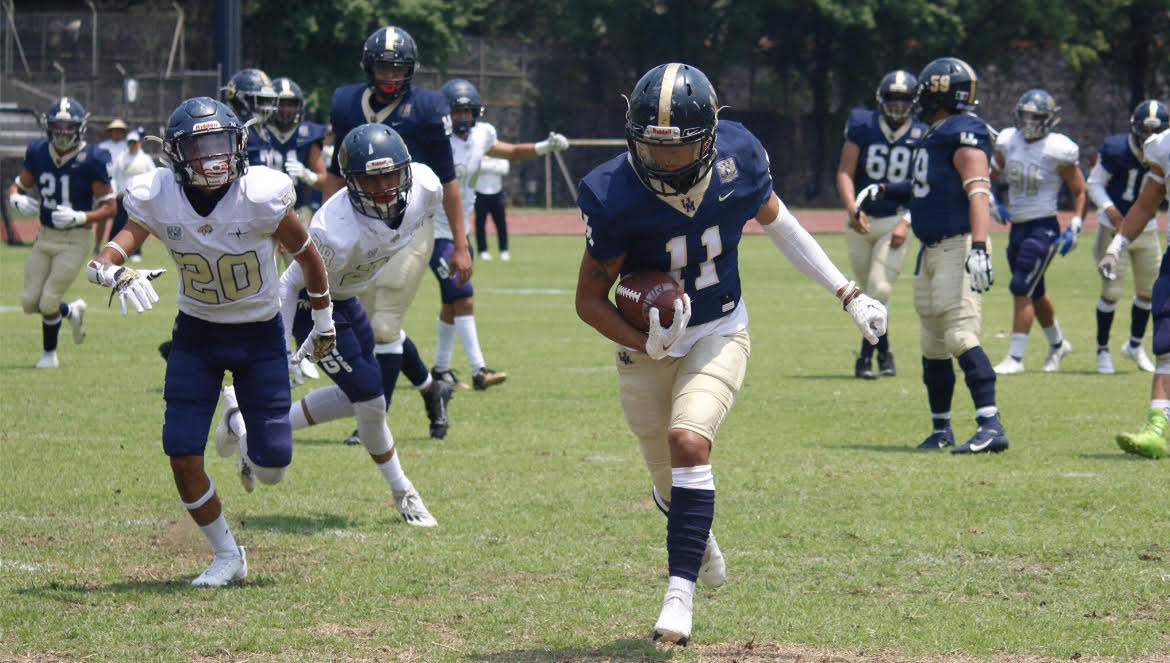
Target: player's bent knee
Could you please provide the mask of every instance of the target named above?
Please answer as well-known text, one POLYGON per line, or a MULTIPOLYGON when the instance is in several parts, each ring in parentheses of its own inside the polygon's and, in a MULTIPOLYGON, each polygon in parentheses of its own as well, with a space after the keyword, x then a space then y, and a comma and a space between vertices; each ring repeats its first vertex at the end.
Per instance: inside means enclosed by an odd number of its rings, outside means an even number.
POLYGON ((274 485, 280 483, 283 479, 286 472, 287 466, 277 467, 266 467, 253 464, 252 468, 255 476, 260 482, 266 485, 274 485))
POLYGON ((370 454, 376 456, 388 453, 393 447, 393 441, 385 423, 386 401, 383 394, 375 398, 354 403, 353 407, 360 439, 363 445, 370 454))
POLYGON ((947 351, 951 356, 958 357, 973 348, 978 347, 980 343, 977 335, 967 330, 956 329, 947 331, 944 338, 947 351))
POLYGON ((40 314, 40 306, 39 299, 22 299, 21 302, 22 309, 25 314, 40 314))

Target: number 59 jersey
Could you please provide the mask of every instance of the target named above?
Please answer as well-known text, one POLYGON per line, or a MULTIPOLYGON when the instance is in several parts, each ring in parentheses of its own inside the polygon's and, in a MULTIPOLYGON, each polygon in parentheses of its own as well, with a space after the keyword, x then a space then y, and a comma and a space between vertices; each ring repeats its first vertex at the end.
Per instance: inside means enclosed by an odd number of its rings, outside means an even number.
MULTIPOLYGON (((342 188, 325 202, 310 221, 309 233, 326 265, 332 300, 339 301, 355 297, 366 290, 392 257, 410 242, 427 217, 441 214, 443 194, 439 179, 430 168, 420 163, 410 163, 412 182, 407 208, 398 229, 391 229, 383 221, 358 213, 349 201, 347 188, 342 188)), ((299 265, 294 263, 287 270, 295 275, 293 283, 297 288, 291 292, 294 299, 303 281, 299 265)))
POLYGON ((279 284, 275 261, 276 244, 275 231, 295 202, 292 182, 286 174, 261 166, 250 166, 244 174, 229 185, 229 189, 206 218, 195 211, 170 169, 164 168, 135 177, 131 182, 123 200, 129 219, 155 234, 168 249, 177 269, 178 285, 178 307, 181 312, 209 322, 233 324, 270 320, 279 310, 279 284))
MULTIPOLYGON (((900 182, 909 178, 914 146, 926 130, 925 123, 908 121, 895 130, 891 129, 879 112, 874 110, 854 109, 850 113, 845 130, 845 139, 857 145, 860 151, 853 179, 855 191, 860 191, 869 184, 900 182)), ((896 215, 899 203, 889 200, 881 200, 872 203, 867 214, 878 218, 896 215)))
POLYGON ((933 243, 945 238, 971 232, 968 197, 958 170, 953 164, 954 152, 965 147, 980 149, 990 158, 993 146, 989 127, 981 118, 968 112, 946 117, 930 127, 915 147, 912 173, 913 185, 910 205, 912 230, 923 243, 933 243))

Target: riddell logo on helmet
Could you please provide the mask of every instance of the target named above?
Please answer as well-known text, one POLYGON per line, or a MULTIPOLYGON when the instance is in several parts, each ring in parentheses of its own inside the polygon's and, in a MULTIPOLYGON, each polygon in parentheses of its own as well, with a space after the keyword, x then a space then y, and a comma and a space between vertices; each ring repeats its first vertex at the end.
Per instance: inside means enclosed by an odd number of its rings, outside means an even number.
POLYGON ((197 123, 193 126, 192 131, 198 131, 215 128, 218 128, 222 125, 218 121, 213 120, 211 121, 197 123))
POLYGON ((371 160, 366 162, 366 171, 373 171, 392 168, 394 164, 393 160, 387 157, 371 160))
POLYGON ((678 139, 680 136, 680 130, 678 127, 666 126, 646 125, 644 132, 644 136, 657 139, 678 139))

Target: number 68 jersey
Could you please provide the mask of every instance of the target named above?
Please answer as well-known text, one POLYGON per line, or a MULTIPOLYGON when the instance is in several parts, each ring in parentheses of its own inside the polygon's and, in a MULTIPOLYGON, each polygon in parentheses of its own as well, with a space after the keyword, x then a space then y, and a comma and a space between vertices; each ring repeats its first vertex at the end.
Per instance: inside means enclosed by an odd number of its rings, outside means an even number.
POLYGON ((279 310, 279 284, 275 261, 276 246, 275 231, 295 202, 292 182, 286 174, 262 166, 250 166, 244 174, 230 184, 227 192, 206 217, 195 211, 170 169, 164 168, 135 177, 131 182, 123 200, 129 219, 156 235, 168 249, 177 269, 178 281, 178 307, 181 312, 209 322, 233 324, 270 320, 279 310))
MULTIPOLYGON (((906 180, 910 176, 913 148, 926 129, 926 124, 909 120, 896 129, 892 129, 877 110, 854 109, 850 113, 845 130, 845 139, 857 145, 860 151, 853 179, 855 191, 860 191, 869 184, 899 182, 906 180)), ((893 216, 898 212, 899 203, 889 200, 881 200, 872 203, 867 213, 874 218, 893 216)))

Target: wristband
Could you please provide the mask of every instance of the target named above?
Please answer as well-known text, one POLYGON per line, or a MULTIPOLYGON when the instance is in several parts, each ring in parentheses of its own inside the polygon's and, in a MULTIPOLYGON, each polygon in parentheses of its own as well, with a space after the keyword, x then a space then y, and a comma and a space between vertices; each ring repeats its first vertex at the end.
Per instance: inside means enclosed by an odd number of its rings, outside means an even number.
POLYGON ((319 333, 332 331, 334 327, 332 316, 333 310, 332 303, 326 307, 321 309, 312 309, 311 314, 314 324, 314 329, 319 333))
POLYGON ((31 187, 25 187, 21 180, 20 175, 17 175, 14 182, 19 192, 23 194, 28 194, 34 189, 31 187))
POLYGON ((859 288, 857 288, 854 281, 850 281, 846 285, 840 297, 842 303, 843 309, 847 310, 848 304, 856 298, 861 292, 859 288))
POLYGON ((1111 253, 1118 256, 1130 244, 1130 240, 1120 232, 1118 232, 1108 246, 1105 253, 1111 253))
POLYGON ((124 262, 128 260, 128 256, 124 249, 120 245, 113 241, 110 241, 105 244, 105 248, 113 248, 116 252, 120 254, 124 262))
POLYGON ((980 250, 986 253, 986 241, 973 241, 971 245, 971 251, 973 252, 977 250, 980 250))
POLYGON ((329 296, 330 292, 327 287, 323 292, 319 293, 311 292, 306 289, 306 294, 311 298, 323 298, 329 296))

